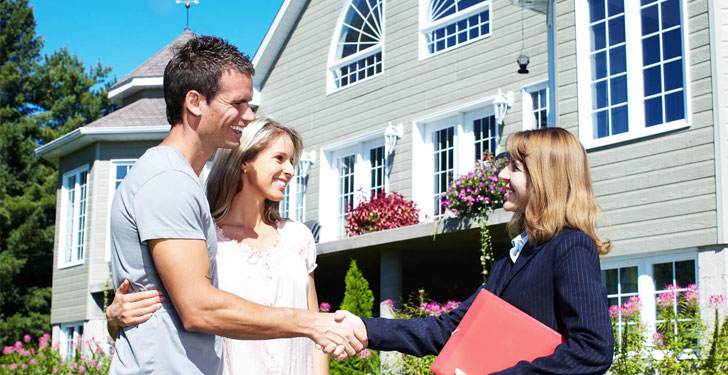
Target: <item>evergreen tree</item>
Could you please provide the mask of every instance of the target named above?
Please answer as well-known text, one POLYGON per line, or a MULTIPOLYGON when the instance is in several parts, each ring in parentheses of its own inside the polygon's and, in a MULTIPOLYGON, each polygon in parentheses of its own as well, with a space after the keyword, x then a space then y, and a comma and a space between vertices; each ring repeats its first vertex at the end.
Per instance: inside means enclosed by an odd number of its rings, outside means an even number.
MULTIPOLYGON (((359 269, 355 260, 351 260, 350 267, 345 277, 345 296, 339 308, 341 310, 346 310, 360 317, 372 317, 372 312, 374 301, 374 297, 368 282, 359 269)), ((351 358, 341 364, 330 358, 330 373, 333 375, 350 375, 379 374, 379 358, 376 352, 367 350, 364 355, 351 358)))
POLYGON ((80 60, 64 48, 41 58, 42 38, 35 33, 36 22, 27 0, 0 0, 0 130, 0 345, 5 346, 13 343, 27 333, 37 337, 49 330, 49 321, 57 180, 57 167, 33 154, 36 148, 66 133, 105 115, 115 108, 106 95, 110 83, 104 81, 111 69, 99 65, 87 71, 80 60))

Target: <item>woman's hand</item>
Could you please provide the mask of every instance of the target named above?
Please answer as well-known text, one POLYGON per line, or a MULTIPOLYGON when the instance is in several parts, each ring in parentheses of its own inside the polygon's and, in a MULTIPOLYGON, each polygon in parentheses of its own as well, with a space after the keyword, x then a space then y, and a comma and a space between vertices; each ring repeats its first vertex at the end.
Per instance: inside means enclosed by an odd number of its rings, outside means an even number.
POLYGON ((115 293, 113 303, 106 308, 107 327, 111 337, 116 338, 120 328, 128 326, 142 323, 151 318, 153 312, 161 308, 161 302, 165 300, 160 291, 156 290, 151 290, 134 293, 127 293, 130 285, 129 280, 124 280, 115 293))

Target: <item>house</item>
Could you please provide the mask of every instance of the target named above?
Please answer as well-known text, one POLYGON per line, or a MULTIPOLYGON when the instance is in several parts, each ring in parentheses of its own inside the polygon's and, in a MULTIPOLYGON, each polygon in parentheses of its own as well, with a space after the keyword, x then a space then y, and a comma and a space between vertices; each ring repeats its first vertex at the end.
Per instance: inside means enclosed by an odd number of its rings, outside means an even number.
POLYGON ((107 338, 104 304, 113 288, 111 281, 109 227, 108 213, 115 190, 133 164, 147 149, 159 143, 168 133, 170 126, 167 122, 162 87, 164 69, 172 54, 172 47, 191 38, 194 34, 187 29, 168 45, 115 84, 109 91, 109 97, 121 107, 108 115, 73 131, 37 149, 36 154, 57 164, 59 169, 57 199, 55 244, 53 262, 51 318, 52 342, 61 342, 60 352, 65 356, 73 353, 73 340, 95 340, 106 344, 107 338))
MULTIPOLYGON (((602 258, 602 274, 612 305, 636 295, 642 298, 645 323, 654 330, 656 317, 655 297, 669 285, 700 284, 704 302, 710 294, 728 293, 728 159, 728 139, 725 77, 727 54, 726 6, 715 0, 570 1, 564 0, 285 0, 255 57, 254 100, 258 115, 267 115, 300 131, 307 151, 282 207, 284 214, 300 221, 320 223, 317 283, 319 299, 337 305, 343 297, 343 279, 350 259, 356 259, 379 301, 400 298, 423 287, 436 300, 464 299, 482 282, 478 230, 471 221, 454 218, 439 208, 438 198, 452 178, 470 170, 482 151, 501 152, 509 134, 542 126, 562 126, 577 135, 588 151, 595 192, 604 214, 598 232, 613 241, 613 251, 602 258), (343 229, 344 208, 373 191, 398 191, 421 207, 423 224, 347 238, 343 229), (520 55, 529 55, 528 74, 518 74, 520 55)), ((161 67, 169 57, 168 46, 117 84, 109 94, 124 107, 37 150, 39 155, 59 163, 58 210, 54 264, 52 322, 55 341, 104 335, 103 296, 108 287, 108 210, 115 182, 143 151, 160 140, 168 128, 161 99, 161 67)), ((510 248, 506 227, 510 215, 499 209, 488 219, 496 251, 510 248)), ((185 32, 176 41, 191 37, 185 32)))

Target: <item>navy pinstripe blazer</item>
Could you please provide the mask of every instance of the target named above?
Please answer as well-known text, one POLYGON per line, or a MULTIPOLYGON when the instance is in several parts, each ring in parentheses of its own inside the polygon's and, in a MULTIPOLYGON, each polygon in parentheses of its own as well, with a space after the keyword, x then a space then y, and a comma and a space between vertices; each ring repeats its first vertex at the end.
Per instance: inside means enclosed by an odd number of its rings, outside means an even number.
MULTIPOLYGON (((612 362, 614 339, 607 305, 606 290, 601 282, 599 257, 594 243, 584 232, 565 228, 551 240, 535 247, 526 244, 513 265, 507 251, 495 261, 485 288, 568 338, 567 342, 558 346, 552 355, 535 359, 531 362, 522 361, 512 367, 497 374, 604 374, 612 362)), ((376 318, 363 319, 369 334, 369 348, 380 350, 394 350, 418 356, 439 353, 477 295, 478 290, 457 309, 448 314, 420 319, 403 320, 376 318)))

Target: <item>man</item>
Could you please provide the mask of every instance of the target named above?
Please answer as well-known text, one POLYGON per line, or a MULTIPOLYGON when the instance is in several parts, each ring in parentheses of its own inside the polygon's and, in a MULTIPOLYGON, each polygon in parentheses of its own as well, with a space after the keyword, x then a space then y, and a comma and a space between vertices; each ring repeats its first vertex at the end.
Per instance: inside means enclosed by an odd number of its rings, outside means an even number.
POLYGON ((172 126, 169 134, 159 146, 149 149, 137 162, 117 191, 111 209, 112 272, 115 288, 126 278, 131 282, 131 291, 158 289, 168 298, 146 323, 123 328, 117 341, 110 372, 116 374, 165 373, 196 374, 217 374, 222 370, 218 335, 241 339, 265 339, 302 336, 308 337, 331 353, 338 343, 337 355, 351 355, 364 347, 366 334, 361 320, 349 319, 337 324, 331 314, 318 314, 306 310, 261 306, 216 288, 217 278, 215 269, 216 235, 208 204, 198 178, 205 163, 217 148, 238 148, 242 129, 256 117, 249 106, 253 93, 251 76, 254 72, 252 63, 233 46, 218 37, 200 36, 190 40, 178 50, 165 69, 164 90, 168 121, 172 126))

